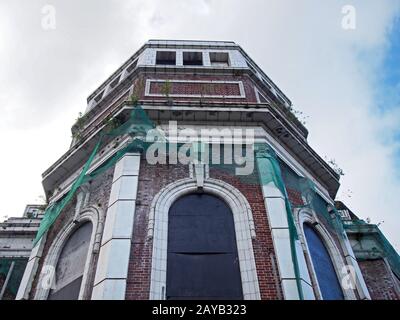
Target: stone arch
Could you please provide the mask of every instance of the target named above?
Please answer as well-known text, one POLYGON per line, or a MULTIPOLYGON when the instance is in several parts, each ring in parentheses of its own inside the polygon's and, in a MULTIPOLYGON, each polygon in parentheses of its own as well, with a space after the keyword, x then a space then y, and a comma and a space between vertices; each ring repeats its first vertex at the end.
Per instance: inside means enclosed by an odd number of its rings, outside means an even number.
POLYGON ((91 232, 89 247, 85 264, 81 286, 78 299, 80 300, 84 299, 90 295, 91 288, 91 281, 95 275, 90 274, 89 268, 94 262, 94 256, 99 250, 104 224, 104 216, 101 210, 95 206, 91 206, 82 210, 82 212, 61 229, 53 241, 45 258, 39 278, 34 299, 37 300, 45 300, 48 298, 51 288, 46 283, 46 278, 49 274, 49 272, 55 272, 56 266, 63 248, 70 237, 76 230, 86 222, 90 222, 92 225, 92 234, 91 232))
MULTIPOLYGON (((222 181, 208 178, 204 183, 203 192, 215 195, 225 201, 230 208, 233 214, 237 245, 242 286, 244 299, 260 299, 259 287, 252 242, 255 237, 255 231, 251 208, 246 198, 234 187, 222 181)), ((168 217, 169 209, 174 202, 180 197, 198 190, 196 182, 189 178, 177 181, 165 187, 157 194, 152 203, 150 210, 148 234, 148 238, 153 240, 150 293, 150 299, 164 299, 166 286, 167 245, 168 237, 168 217)))
MULTIPOLYGON (((299 231, 299 238, 304 252, 305 250, 310 275, 313 280, 313 284, 314 290, 318 299, 322 299, 322 296, 311 257, 304 231, 304 224, 308 224, 311 225, 320 238, 328 252, 340 284, 341 280, 341 276, 344 270, 347 270, 345 261, 341 253, 334 240, 324 225, 320 221, 314 211, 308 208, 295 209, 295 216, 297 228, 299 231)), ((345 289, 341 287, 345 300, 354 300, 356 297, 352 289, 345 289)))

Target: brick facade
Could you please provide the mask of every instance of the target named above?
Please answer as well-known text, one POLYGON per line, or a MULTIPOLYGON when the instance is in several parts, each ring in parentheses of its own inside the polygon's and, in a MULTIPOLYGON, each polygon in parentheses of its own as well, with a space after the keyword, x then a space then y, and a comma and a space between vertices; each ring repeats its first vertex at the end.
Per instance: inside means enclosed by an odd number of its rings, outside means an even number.
MULTIPOLYGON (((147 240, 147 231, 150 205, 156 194, 164 187, 180 179, 189 177, 188 166, 178 165, 150 165, 142 158, 139 176, 139 186, 136 207, 136 213, 132 247, 127 280, 126 299, 148 299, 150 286, 151 268, 152 240, 147 240)), ((251 207, 256 228, 256 239, 253 240, 253 246, 257 269, 261 298, 268 300, 282 298, 282 292, 279 283, 275 256, 263 199, 260 186, 255 184, 251 185, 244 182, 218 169, 210 169, 210 177, 221 180, 231 185, 239 190, 247 199, 251 207)))
POLYGON ((400 300, 400 294, 399 290, 400 286, 400 282, 393 277, 395 277, 391 272, 388 267, 386 263, 383 259, 378 259, 374 260, 358 261, 362 273, 369 290, 370 295, 373 300, 400 300))
MULTIPOLYGON (((339 185, 339 178, 308 145, 306 140, 307 132, 290 111, 291 102, 269 78, 233 43, 214 43, 212 50, 229 51, 229 64, 223 67, 219 66, 214 68, 206 58, 206 64, 199 66, 167 65, 156 64, 156 51, 165 45, 155 42, 150 47, 134 56, 89 97, 83 127, 75 126, 73 130, 80 133, 81 138, 74 140, 70 150, 48 170, 43 183, 47 194, 51 195, 69 176, 62 165, 66 163, 71 173, 79 169, 79 164, 85 159, 90 140, 98 130, 102 130, 106 120, 137 99, 152 118, 151 112, 165 112, 165 117, 155 118, 163 122, 178 116, 176 110, 181 107, 186 112, 199 114, 199 118, 192 116, 197 125, 206 127, 212 114, 215 125, 239 128, 245 121, 261 129, 263 139, 276 146, 284 163, 291 163, 296 172, 316 179, 320 194, 336 195, 339 185), (168 102, 163 91, 164 80, 169 80, 171 84, 168 102), (258 105, 256 89, 265 94, 268 99, 261 97, 258 105), (135 95, 131 102, 127 102, 131 94, 135 95), (276 102, 267 105, 270 98, 276 102), (175 108, 171 113, 168 107, 175 108)), ((147 300, 154 291, 151 283, 153 240, 148 234, 151 204, 159 192, 172 183, 190 176, 189 165, 175 164, 151 165, 141 156, 139 169, 139 156, 135 154, 135 170, 124 167, 127 179, 113 181, 114 166, 96 178, 88 185, 89 199, 86 205, 99 207, 103 216, 101 221, 107 228, 97 238, 113 238, 113 244, 101 244, 99 253, 95 251, 88 270, 86 285, 93 288, 96 272, 104 277, 97 280, 93 296, 88 289, 84 298, 147 300), (107 211, 112 189, 111 201, 130 201, 132 206, 125 210, 122 205, 107 211), (130 217, 129 223, 124 223, 126 217, 130 217)), ((234 212, 248 212, 249 232, 245 239, 249 245, 239 251, 248 253, 252 245, 254 257, 239 260, 251 260, 251 269, 260 289, 255 296, 264 300, 299 299, 297 287, 293 286, 294 274, 288 233, 282 235, 281 231, 288 231, 286 207, 279 190, 260 186, 257 169, 248 177, 233 175, 226 166, 210 165, 208 177, 228 184, 221 188, 220 196, 229 192, 229 186, 238 190, 232 198, 239 200, 232 207, 234 212), (237 203, 246 204, 246 210, 235 209, 237 203)), ((395 284, 382 260, 361 262, 360 267, 365 277, 373 299, 395 299, 399 297, 395 290, 395 284)), ((51 246, 66 226, 71 224, 75 214, 77 201, 76 197, 67 206, 49 230, 29 297, 33 299, 37 290, 39 276, 51 246)), ((329 215, 317 212, 318 219, 304 221, 321 226, 320 230, 333 248, 335 269, 339 270, 346 262, 342 239, 329 219, 329 215)), ((313 269, 307 252, 304 252, 307 261, 298 260, 309 299, 319 298, 315 275, 309 277, 313 269)), ((288 197, 296 214, 304 204, 301 193, 286 183, 288 197)), ((207 50, 209 45, 195 42, 189 45, 207 50)), ((346 295, 347 299, 360 298, 359 293, 354 290, 354 294, 346 295)), ((200 179, 200 173, 196 171, 198 180, 194 184, 207 178, 207 171, 200 179)), ((116 116, 119 121, 126 116, 127 109, 116 116)), ((176 50, 178 45, 172 40, 170 50, 176 50)), ((168 209, 166 204, 162 211, 165 215, 168 209)), ((208 58, 209 52, 204 51, 203 56, 208 58)), ((246 268, 242 268, 245 274, 242 279, 246 279, 246 268)), ((180 60, 182 52, 178 51, 177 56, 180 60)), ((167 260, 158 258, 156 253, 154 260, 167 260)), ((299 178, 294 171, 292 177, 299 178)))
MULTIPOLYGON (((215 83, 209 82, 205 83, 193 82, 175 82, 171 81, 171 86, 170 95, 202 95, 207 96, 207 95, 230 96, 240 96, 240 91, 239 84, 235 83, 215 83)), ((165 82, 150 82, 149 94, 163 94, 163 86, 165 82)))
MULTIPOLYGON (((231 76, 227 75, 199 75, 179 74, 173 73, 169 74, 151 73, 146 73, 140 80, 144 86, 147 79, 156 80, 161 80, 166 79, 170 80, 205 81, 241 81, 243 85, 245 97, 243 98, 206 97, 203 101, 212 102, 239 102, 256 103, 257 101, 254 88, 254 84, 250 78, 246 75, 231 76)), ((213 84, 207 83, 203 86, 198 83, 193 82, 171 83, 171 94, 190 94, 197 95, 203 93, 204 95, 208 94, 217 95, 240 95, 238 84, 213 84)), ((152 83, 150 92, 160 94, 162 85, 161 83, 152 83)), ((163 97, 158 97, 146 96, 143 88, 140 98, 144 100, 155 100, 166 99, 163 97)), ((187 101, 194 100, 198 101, 199 98, 187 97, 174 97, 173 100, 178 101, 187 101)))
MULTIPOLYGON (((97 177, 92 181, 88 183, 89 199, 87 205, 88 206, 94 205, 101 209, 107 208, 114 168, 109 168, 109 169, 97 177)), ((76 198, 75 196, 74 198, 65 208, 47 233, 46 242, 39 263, 38 270, 41 270, 50 248, 53 242, 62 229, 68 224, 72 223, 72 220, 75 214, 76 198)), ((96 269, 98 254, 95 254, 93 265, 90 266, 89 274, 91 283, 90 287, 93 287, 94 275, 96 269)), ((30 299, 34 298, 39 280, 40 272, 35 275, 32 285, 32 289, 30 293, 30 299)), ((103 209, 101 213, 105 214, 103 209)), ((94 227, 92 232, 95 232, 94 227)), ((84 298, 89 299, 89 296, 84 298)))

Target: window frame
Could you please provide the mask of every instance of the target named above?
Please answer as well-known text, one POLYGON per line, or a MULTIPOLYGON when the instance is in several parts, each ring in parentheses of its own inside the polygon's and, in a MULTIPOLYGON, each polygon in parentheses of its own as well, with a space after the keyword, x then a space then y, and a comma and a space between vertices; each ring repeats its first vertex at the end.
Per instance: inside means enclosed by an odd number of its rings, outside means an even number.
POLYGON ((191 66, 189 67, 198 66, 204 66, 204 62, 203 51, 183 51, 182 54, 182 65, 185 66, 191 66), (196 62, 200 61, 200 60, 191 59, 196 55, 200 55, 201 58, 201 62, 202 63, 196 63, 196 62), (187 63, 189 61, 193 61, 194 63, 187 63), (186 56, 189 55, 189 57, 185 59, 185 55, 186 56), (190 60, 189 59, 190 57, 190 60), (186 63, 185 62, 186 60, 186 63))
POLYGON ((158 66, 176 66, 177 60, 177 53, 176 51, 168 50, 157 50, 156 52, 155 65, 158 66), (173 63, 160 63, 158 62, 159 60, 158 55, 161 54, 159 55, 166 54, 172 54, 174 55, 174 59, 172 60, 165 59, 161 59, 160 58, 161 62, 171 61, 172 62, 173 60, 173 63))
MULTIPOLYGON (((304 224, 308 224, 314 228, 314 230, 319 236, 329 254, 340 285, 341 283, 341 274, 347 264, 345 261, 343 256, 332 237, 328 231, 318 218, 318 217, 314 211, 308 208, 302 208, 298 209, 295 209, 295 216, 297 229, 299 230, 299 237, 306 260, 309 273, 312 280, 312 284, 316 298, 319 300, 323 300, 322 295, 310 253, 304 231, 304 224)), ((344 300, 356 300, 355 289, 342 289, 344 300)))
POLYGON ((54 268, 54 273, 55 272, 60 255, 64 246, 72 234, 83 224, 87 222, 92 223, 92 233, 90 237, 90 241, 83 274, 78 300, 90 299, 90 296, 92 289, 91 283, 95 275, 95 269, 90 267, 95 263, 95 258, 99 251, 101 236, 103 232, 104 218, 103 212, 95 206, 90 206, 82 211, 76 219, 69 222, 58 232, 51 245, 41 268, 38 281, 37 287, 34 298, 36 300, 47 300, 51 289, 41 285, 41 284, 45 282, 48 275, 49 268, 54 268))

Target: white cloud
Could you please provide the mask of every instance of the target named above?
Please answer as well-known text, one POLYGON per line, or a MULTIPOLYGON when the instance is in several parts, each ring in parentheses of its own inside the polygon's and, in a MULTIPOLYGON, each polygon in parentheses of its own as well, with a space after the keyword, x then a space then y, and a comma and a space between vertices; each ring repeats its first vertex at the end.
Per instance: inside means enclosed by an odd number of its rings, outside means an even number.
POLYGON ((40 174, 68 148, 70 134, 69 130, 78 112, 84 110, 86 97, 117 67, 149 38, 234 40, 239 43, 305 114, 309 116, 307 127, 310 131, 309 143, 322 155, 335 158, 346 174, 342 180, 342 196, 351 188, 353 197, 344 199, 360 217, 371 217, 373 222, 385 221, 381 228, 399 248, 399 218, 397 213, 396 195, 400 193, 400 182, 394 178, 396 174, 392 156, 397 146, 395 141, 381 139, 384 132, 399 125, 397 110, 383 118, 375 112, 374 89, 376 74, 382 60, 387 43, 387 32, 400 6, 400 1, 350 1, 357 11, 357 28, 353 32, 341 29, 342 7, 349 1, 284 1, 280 0, 262 1, 215 0, 203 1, 114 1, 54 1, 57 11, 57 29, 48 33, 40 29, 40 8, 45 2, 3 5, 9 19, 6 29, 0 21, 0 35, 15 41, 0 42, 1 72, 0 76, 1 92, 0 97, 2 116, 0 120, 1 147, 9 156, 0 159, 0 172, 5 182, 0 188, 3 205, 0 214, 19 215, 25 203, 34 201, 40 191, 40 174))

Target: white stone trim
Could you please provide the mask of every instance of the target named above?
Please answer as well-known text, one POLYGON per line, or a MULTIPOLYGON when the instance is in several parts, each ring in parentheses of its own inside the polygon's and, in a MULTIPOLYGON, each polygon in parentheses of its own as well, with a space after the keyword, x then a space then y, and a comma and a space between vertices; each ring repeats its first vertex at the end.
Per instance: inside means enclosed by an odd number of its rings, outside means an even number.
MULTIPOLYGON (((213 194, 225 201, 232 211, 234 220, 239 261, 244 299, 252 299, 256 300, 260 299, 259 287, 252 242, 255 235, 254 223, 250 206, 245 197, 236 189, 232 186, 224 182, 214 179, 208 179, 204 181, 204 192, 213 194)), ((167 257, 168 225, 168 217, 169 209, 174 202, 180 197, 186 194, 196 192, 197 186, 194 180, 187 178, 175 182, 167 186, 157 194, 152 203, 150 210, 148 237, 153 239, 153 245, 151 275, 150 295, 150 299, 165 299, 166 285, 167 257)))
POLYGON ((297 160, 285 149, 283 145, 276 140, 266 129, 267 128, 263 127, 264 133, 264 137, 259 141, 264 142, 268 144, 273 150, 276 154, 278 158, 279 158, 295 172, 298 176, 307 178, 313 182, 315 186, 317 193, 326 201, 331 204, 334 204, 333 200, 331 199, 327 190, 318 180, 314 178, 312 174, 308 170, 308 169, 297 160))
MULTIPOLYGON (((290 234, 285 197, 279 189, 275 186, 274 182, 270 182, 262 186, 262 190, 266 212, 266 217, 268 220, 271 233, 279 271, 280 282, 285 300, 297 300, 301 299, 298 286, 301 285, 304 300, 313 300, 315 299, 302 250, 299 250, 300 245, 295 240, 296 260, 299 267, 300 274, 296 275, 295 267, 293 262, 291 234, 290 234)), ((271 160, 261 154, 255 157, 260 181, 265 181, 264 174, 269 174, 270 171, 273 170, 271 160)))
POLYGON ((257 103, 262 103, 262 102, 261 102, 260 96, 264 98, 266 101, 267 102, 263 102, 264 103, 269 103, 270 101, 270 99, 266 97, 265 96, 265 95, 261 93, 259 89, 255 86, 254 85, 255 96, 256 94, 256 99, 257 103))
MULTIPOLYGON (((345 268, 346 264, 342 256, 333 239, 323 224, 322 225, 314 211, 308 208, 301 208, 299 209, 294 209, 294 214, 301 244, 303 249, 307 254, 309 264, 310 268, 309 269, 310 275, 313 279, 314 289, 318 298, 322 300, 322 295, 318 283, 318 279, 317 279, 309 249, 304 233, 304 223, 307 223, 313 227, 320 237, 324 244, 329 254, 339 282, 341 285, 341 277, 343 270, 347 270, 345 268)), ((342 290, 345 300, 356 300, 355 292, 351 289, 344 289, 342 286, 342 290)))
POLYGON ((32 287, 32 284, 37 272, 40 258, 41 258, 44 246, 47 236, 47 231, 32 249, 29 259, 27 264, 20 284, 18 290, 16 297, 16 300, 29 299, 29 295, 32 287))
POLYGON ((53 242, 44 261, 42 268, 42 273, 40 274, 34 300, 46 300, 50 292, 50 288, 42 285, 45 281, 47 274, 43 268, 44 267, 52 267, 56 270, 57 263, 60 255, 65 244, 69 238, 83 223, 88 222, 92 223, 92 232, 84 270, 79 296, 79 300, 85 299, 90 292, 90 284, 87 280, 92 278, 89 273, 89 269, 94 262, 94 255, 97 251, 98 246, 103 232, 104 218, 103 212, 95 206, 91 206, 84 209, 80 215, 76 218, 76 222, 71 222, 64 226, 53 241, 53 242))
POLYGON ((222 84, 237 84, 239 87, 240 95, 212 95, 190 94, 169 94, 170 97, 191 97, 202 98, 200 97, 207 98, 246 98, 243 82, 241 81, 233 81, 211 80, 187 80, 165 79, 147 79, 145 86, 145 96, 154 97, 164 97, 164 94, 155 94, 150 92, 151 83, 164 82, 168 81, 171 83, 196 83, 213 84, 217 83, 222 84))
POLYGON ((127 279, 134 222, 140 163, 140 153, 127 153, 116 163, 114 171, 113 180, 108 206, 104 230, 96 272, 92 294, 92 300, 121 300, 125 299, 126 284, 127 279))

